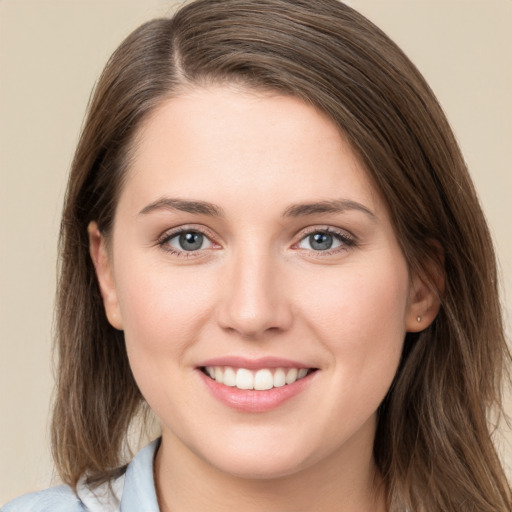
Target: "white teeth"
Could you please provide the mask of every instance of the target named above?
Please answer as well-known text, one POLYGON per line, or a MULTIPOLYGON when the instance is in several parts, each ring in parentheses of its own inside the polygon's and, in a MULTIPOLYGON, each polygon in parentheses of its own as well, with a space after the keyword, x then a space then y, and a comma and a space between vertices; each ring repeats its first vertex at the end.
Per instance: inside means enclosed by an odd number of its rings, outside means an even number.
POLYGON ((308 373, 310 369, 304 368, 299 369, 295 368, 285 368, 267 369, 265 368, 253 371, 248 369, 242 368, 235 369, 231 367, 214 366, 209 366, 204 368, 206 374, 216 381, 227 386, 234 387, 244 390, 268 390, 274 387, 281 387, 285 385, 289 385, 300 379, 305 377, 308 373))
POLYGON ((290 369, 289 369, 286 375, 286 384, 290 384, 296 381, 298 376, 298 371, 296 368, 292 368, 290 369))
POLYGON ((267 369, 261 369, 256 372, 254 379, 254 389, 259 390, 267 390, 273 388, 273 377, 271 372, 267 369))
POLYGON ((223 382, 224 385, 232 387, 236 386, 236 375, 234 370, 230 367, 226 367, 224 371, 223 382))
POLYGON ((236 374, 236 387, 243 390, 254 389, 254 377, 251 371, 246 369, 240 368, 236 374))
POLYGON ((298 374, 297 379, 300 379, 306 376, 307 374, 307 369, 303 369, 305 368, 298 370, 298 374))
POLYGON ((283 369, 279 367, 274 374, 273 379, 273 383, 274 387, 281 387, 285 385, 286 383, 286 375, 283 369))

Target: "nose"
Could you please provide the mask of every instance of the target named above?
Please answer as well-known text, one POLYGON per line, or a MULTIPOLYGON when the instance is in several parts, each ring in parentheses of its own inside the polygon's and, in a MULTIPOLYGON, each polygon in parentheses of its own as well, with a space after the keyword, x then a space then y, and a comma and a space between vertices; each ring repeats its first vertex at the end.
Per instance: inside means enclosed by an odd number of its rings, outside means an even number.
POLYGON ((273 333, 283 332, 289 329, 293 319, 292 310, 287 291, 278 264, 267 254, 260 252, 244 251, 230 262, 229 269, 223 276, 221 285, 222 289, 222 298, 218 311, 218 323, 225 330, 237 333, 245 339, 262 339, 273 333))

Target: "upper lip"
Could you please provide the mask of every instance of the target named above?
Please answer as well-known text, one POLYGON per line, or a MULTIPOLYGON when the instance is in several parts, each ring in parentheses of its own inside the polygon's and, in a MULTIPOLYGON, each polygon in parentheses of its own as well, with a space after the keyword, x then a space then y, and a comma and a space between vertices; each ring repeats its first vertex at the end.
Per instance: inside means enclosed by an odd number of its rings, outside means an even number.
POLYGON ((265 368, 295 368, 299 369, 304 368, 315 368, 309 364, 294 360, 271 356, 255 358, 249 358, 241 356, 225 356, 208 359, 202 362, 197 367, 218 366, 226 366, 238 368, 253 369, 253 370, 265 368))

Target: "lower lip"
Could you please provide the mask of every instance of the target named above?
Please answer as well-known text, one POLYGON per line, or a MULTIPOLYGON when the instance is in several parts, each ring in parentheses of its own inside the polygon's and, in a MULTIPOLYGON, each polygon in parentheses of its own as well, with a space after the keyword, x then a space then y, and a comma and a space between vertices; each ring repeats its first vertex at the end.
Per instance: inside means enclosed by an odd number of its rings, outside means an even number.
POLYGON ((230 387, 219 383, 203 373, 201 370, 198 370, 200 376, 207 387, 214 397, 224 404, 234 409, 245 412, 265 412, 277 408, 285 402, 302 392, 310 383, 315 373, 315 371, 291 384, 267 390, 242 390, 235 387, 230 387))

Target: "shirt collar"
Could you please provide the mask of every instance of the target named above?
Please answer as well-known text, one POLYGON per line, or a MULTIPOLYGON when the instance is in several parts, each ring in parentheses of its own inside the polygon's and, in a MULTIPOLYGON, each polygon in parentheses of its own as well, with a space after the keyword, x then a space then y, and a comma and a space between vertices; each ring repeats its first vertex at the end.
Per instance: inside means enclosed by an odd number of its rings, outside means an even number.
POLYGON ((159 508, 156 493, 153 466, 155 455, 162 439, 158 438, 142 449, 137 454, 128 466, 125 474, 123 491, 120 506, 120 512, 159 512, 159 508))

